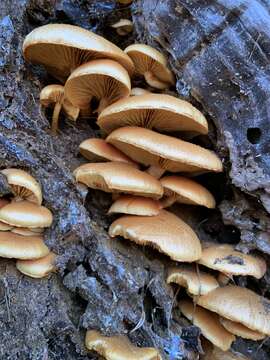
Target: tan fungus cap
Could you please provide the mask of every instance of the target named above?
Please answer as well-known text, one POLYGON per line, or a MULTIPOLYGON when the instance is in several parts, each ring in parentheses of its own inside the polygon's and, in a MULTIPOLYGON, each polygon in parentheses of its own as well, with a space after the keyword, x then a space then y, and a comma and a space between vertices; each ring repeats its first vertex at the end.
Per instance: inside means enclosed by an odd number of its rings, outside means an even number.
POLYGON ((158 201, 153 199, 140 196, 125 195, 121 195, 112 205, 109 210, 107 214, 120 213, 133 215, 146 216, 153 216, 158 215, 161 209, 161 205, 158 201))
POLYGON ((116 32, 121 36, 125 36, 130 33, 132 32, 133 28, 133 24, 130 20, 126 19, 120 19, 119 21, 112 25, 111 26, 111 27, 116 29, 116 32))
POLYGON ((232 350, 229 350, 225 352, 218 348, 214 346, 215 347, 208 347, 206 351, 204 356, 201 358, 204 360, 250 360, 250 359, 243 355, 239 353, 232 350))
POLYGON ((220 317, 220 321, 224 328, 225 328, 231 333, 235 335, 246 339, 250 339, 256 341, 264 339, 267 336, 259 332, 255 331, 254 331, 243 325, 239 323, 231 321, 231 320, 220 317))
POLYGON ((45 230, 44 229, 40 228, 38 228, 39 231, 32 231, 36 229, 30 228, 32 229, 30 229, 26 227, 13 227, 11 230, 12 233, 15 233, 20 235, 29 236, 36 236, 36 235, 41 233, 45 230), (40 231, 41 229, 43 231, 40 231))
POLYGON ((16 265, 17 269, 22 273, 33 278, 41 278, 46 276, 50 273, 55 270, 55 266, 54 264, 56 256, 53 252, 50 252, 49 254, 41 258, 33 260, 17 260, 16 265))
POLYGON ((150 91, 142 88, 136 87, 132 88, 131 91, 130 96, 137 96, 149 94, 151 93, 150 91))
MULTIPOLYGON (((0 221, 0 231, 7 231, 13 228, 11 227, 13 226, 11 226, 0 221)), ((0 197, 0 209, 10 203, 8 200, 4 199, 1 199, 0 197)))

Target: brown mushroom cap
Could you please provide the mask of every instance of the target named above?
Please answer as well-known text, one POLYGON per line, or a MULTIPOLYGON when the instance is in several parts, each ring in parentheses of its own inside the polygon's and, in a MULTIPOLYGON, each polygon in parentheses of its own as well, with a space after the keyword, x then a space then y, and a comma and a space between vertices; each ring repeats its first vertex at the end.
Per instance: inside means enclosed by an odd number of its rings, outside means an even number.
POLYGON ((77 182, 81 182, 91 188, 100 190, 111 193, 126 193, 141 196, 150 197, 158 199, 163 196, 163 189, 159 181, 148 174, 135 168, 129 164, 118 162, 108 162, 106 163, 91 163, 82 165, 75 170, 74 173, 77 182))
POLYGON ((162 360, 162 359, 157 349, 153 348, 141 348, 134 346, 126 336, 113 336, 111 337, 103 336, 100 332, 92 330, 88 330, 86 334, 85 343, 88 350, 93 350, 95 351, 107 360, 162 360))
POLYGON ((41 188, 37 181, 28 173, 22 170, 14 168, 11 168, 2 170, 1 171, 7 178, 8 183, 12 191, 15 196, 30 201, 34 202, 40 205, 42 202, 42 193, 41 188))
POLYGON ((28 276, 35 278, 41 278, 46 276, 53 271, 54 271, 55 267, 54 263, 55 261, 56 255, 52 252, 49 253, 49 254, 41 258, 32 260, 17 260, 16 265, 17 269, 22 273, 28 276))
POLYGON ((143 44, 134 44, 129 46, 124 50, 127 55, 131 58, 135 66, 135 71, 137 75, 144 75, 146 82, 151 86, 155 87, 159 89, 164 89, 170 86, 175 84, 175 79, 173 73, 168 69, 167 64, 167 60, 165 56, 154 48, 150 46, 143 44))
POLYGON ((133 241, 141 245, 149 245, 155 248, 159 251, 166 254, 174 260, 182 262, 192 262, 201 257, 201 244, 196 234, 188 225, 175 215, 164 210, 161 210, 157 216, 150 217, 148 216, 134 216, 130 215, 121 217, 112 223, 109 229, 109 235, 113 237, 120 236, 133 241))
POLYGON ((255 331, 254 331, 243 325, 239 323, 231 321, 231 320, 220 317, 220 321, 224 328, 228 330, 231 333, 237 336, 239 336, 246 339, 250 339, 256 341, 264 339, 267 336, 259 332, 255 331))
POLYGON ((130 93, 131 87, 130 79, 128 73, 125 68, 113 60, 102 59, 100 60, 94 60, 80 66, 71 73, 65 84, 65 96, 73 105, 82 109, 88 109, 92 98, 97 98, 100 102, 98 111, 100 111, 111 104, 122 98, 128 97, 130 93))
POLYGON ((164 189, 164 196, 171 198, 171 203, 175 201, 181 203, 193 205, 199 205, 204 206, 208 208, 215 208, 215 200, 212 194, 203 186, 191 179, 179 176, 167 176, 160 179, 160 181, 164 189))
POLYGON ((131 90, 130 96, 137 96, 149 94, 151 93, 150 91, 142 88, 137 87, 133 87, 131 90))
POLYGON ((27 35, 23 44, 23 51, 25 59, 31 63, 43 65, 54 77, 64 82, 71 72, 80 65, 92 60, 101 59, 111 59, 120 63, 131 75, 134 70, 134 65, 129 57, 122 50, 112 43, 104 38, 87 30, 74 25, 62 24, 49 24, 37 28, 27 35))
POLYGON ((121 213, 133 215, 148 216, 154 216, 159 214, 161 207, 160 203, 156 200, 149 198, 141 197, 139 196, 123 195, 118 197, 116 201, 112 204, 107 214, 121 213))
POLYGON ((179 307, 184 316, 188 318, 194 325, 200 328, 203 335, 208 340, 213 344, 224 351, 228 350, 231 346, 232 342, 235 340, 235 336, 227 331, 224 327, 220 324, 219 317, 215 314, 198 306, 196 306, 190 301, 179 301, 179 307))
POLYGON ((119 35, 124 36, 130 33, 133 29, 133 25, 132 21, 131 21, 127 19, 120 19, 120 20, 112 25, 111 26, 111 27, 116 29, 116 31, 119 35))
POLYGON ((199 263, 205 266, 218 271, 222 272, 226 274, 235 275, 249 275, 259 279, 259 278, 263 277, 267 269, 265 260, 259 257, 251 255, 244 254, 238 251, 234 250, 233 246, 226 244, 220 245, 211 245, 203 249, 202 255, 199 261, 199 263))
POLYGON ((195 271, 197 270, 186 265, 182 265, 182 266, 170 268, 168 271, 167 283, 175 283, 186 288, 190 294, 195 295, 202 295, 207 293, 213 290, 219 286, 217 281, 214 276, 201 271, 195 271))
POLYGON ((157 133, 151 130, 137 127, 124 127, 114 131, 107 137, 106 141, 113 145, 135 161, 137 161, 145 165, 153 165, 172 172, 196 172, 204 170, 207 171, 222 171, 222 164, 219 158, 214 153, 199 146, 172 137, 157 133))
POLYGON ((162 132, 187 131, 193 131, 204 134, 208 134, 208 124, 203 114, 188 102, 169 95, 161 94, 154 94, 150 93, 131 97, 121 100, 111 105, 102 111, 98 118, 98 124, 107 134, 118 128, 126 126, 135 126, 152 129, 162 132))
POLYGON ((44 244, 42 236, 34 236, 28 237, 16 234, 9 232, 0 232, 0 257, 8 258, 25 259, 34 259, 42 257, 48 255, 49 251, 48 247, 44 244))
POLYGON ((107 143, 105 140, 97 138, 91 138, 84 141, 80 144, 79 149, 80 153, 87 159, 94 162, 109 161, 124 162, 132 165, 138 168, 138 166, 134 161, 129 158, 123 153, 112 145, 107 143))
POLYGON ((225 352, 220 349, 219 348, 214 346, 215 347, 207 347, 206 351, 204 356, 202 356, 202 359, 207 360, 250 360, 250 359, 243 355, 239 353, 232 350, 227 351, 225 352))
POLYGON ((46 207, 40 206, 31 202, 27 201, 21 201, 19 202, 13 202, 7 205, 0 209, 0 221, 18 227, 25 227, 32 228, 39 227, 37 228, 44 227, 50 227, 53 219, 52 214, 46 207))
POLYGON ((221 316, 230 320, 240 323, 253 330, 265 334, 270 335, 270 301, 267 299, 258 295, 251 290, 237 286, 229 285, 230 286, 221 287, 214 290, 209 293, 198 298, 198 304, 203 307, 209 310, 217 313, 221 316))

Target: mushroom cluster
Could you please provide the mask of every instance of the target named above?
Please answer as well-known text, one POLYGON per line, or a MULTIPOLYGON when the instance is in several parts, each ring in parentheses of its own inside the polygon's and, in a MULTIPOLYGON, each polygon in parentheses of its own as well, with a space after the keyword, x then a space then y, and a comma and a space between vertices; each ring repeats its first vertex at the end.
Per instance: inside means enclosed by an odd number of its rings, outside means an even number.
POLYGON ((19 271, 24 274, 34 278, 41 278, 47 275, 54 270, 55 254, 48 249, 43 240, 43 229, 51 226, 53 219, 51 211, 42 205, 42 193, 41 188, 37 181, 29 174, 22 170, 14 168, 1 170, 1 173, 6 177, 10 188, 12 196, 5 198, 0 198, 0 256, 6 258, 12 258, 16 259, 16 266, 19 271))

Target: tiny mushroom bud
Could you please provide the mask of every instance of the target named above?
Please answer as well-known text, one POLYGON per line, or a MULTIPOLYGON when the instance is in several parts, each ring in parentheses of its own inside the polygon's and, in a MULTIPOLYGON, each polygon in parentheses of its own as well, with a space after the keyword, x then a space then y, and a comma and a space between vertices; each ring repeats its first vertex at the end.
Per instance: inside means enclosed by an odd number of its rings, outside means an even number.
POLYGON ((109 229, 109 235, 112 237, 121 236, 134 242, 140 245, 149 245, 172 258, 173 260, 181 262, 193 262, 200 258, 201 254, 201 244, 195 232, 183 221, 175 215, 164 210, 161 210, 157 216, 137 216, 129 215, 121 217, 112 223, 109 229))
POLYGON ((165 89, 175 84, 175 79, 173 73, 168 69, 167 64, 167 60, 165 56, 154 48, 150 46, 142 44, 134 44, 129 46, 124 50, 127 55, 131 58, 135 66, 135 73, 138 75, 143 75, 147 83, 151 86, 155 88, 161 89, 165 89))
POLYGON ((149 94, 152 93, 148 90, 142 88, 136 87, 132 88, 131 91, 130 96, 136 96, 149 94))
POLYGON ((22 273, 33 278, 41 278, 46 276, 50 273, 55 270, 55 266, 54 264, 56 256, 53 252, 50 252, 49 254, 41 258, 32 260, 17 260, 16 265, 17 269, 22 273))
POLYGON ((118 197, 116 201, 113 203, 108 212, 108 214, 120 213, 133 215, 148 216, 154 216, 159 214, 161 208, 160 203, 156 200, 150 198, 146 198, 141 196, 123 195, 118 197))
POLYGON ((235 335, 246 339, 250 339, 256 341, 264 339, 267 336, 259 332, 255 331, 254 331, 243 325, 239 323, 231 321, 231 320, 220 317, 220 321, 224 328, 225 328, 231 333, 235 335))
POLYGON ((100 332, 92 330, 87 330, 85 342, 87 349, 95 351, 107 360, 162 360, 162 359, 157 349, 153 348, 141 348, 134 346, 126 336, 115 336, 109 337, 103 336, 100 332))
POLYGON ((120 20, 111 26, 111 27, 115 28, 117 33, 121 36, 125 36, 130 33, 132 32, 133 28, 133 24, 130 20, 126 19, 120 19, 120 20))

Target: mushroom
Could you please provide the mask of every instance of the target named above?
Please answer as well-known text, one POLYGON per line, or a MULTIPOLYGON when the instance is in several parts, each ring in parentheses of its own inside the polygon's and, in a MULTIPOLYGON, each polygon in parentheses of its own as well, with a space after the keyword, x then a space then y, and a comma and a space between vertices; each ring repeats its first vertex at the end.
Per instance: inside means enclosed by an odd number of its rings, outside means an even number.
POLYGON ((132 0, 117 0, 118 2, 119 3, 123 5, 128 5, 132 3, 134 1, 132 0))
POLYGON ((234 250, 233 246, 226 244, 221 245, 217 244, 209 245, 208 243, 208 247, 204 248, 202 252, 202 255, 199 261, 200 264, 212 269, 219 271, 228 275, 248 275, 253 276, 258 279, 264 276, 267 268, 265 260, 259 257, 251 255, 244 254, 238 251, 234 250))
POLYGON ((16 234, 9 232, 0 232, 0 257, 8 258, 25 259, 35 259, 40 258, 46 256, 49 252, 48 247, 44 244, 42 236, 33 236, 29 237, 16 234))
POLYGON ((126 155, 110 144, 108 144, 105 140, 97 138, 91 138, 86 140, 85 140, 80 144, 79 149, 80 153, 87 159, 93 162, 114 161, 127 163, 135 167, 139 166, 132 160, 126 156, 126 155))
POLYGON ((198 306, 194 307, 196 306, 190 301, 183 300, 179 302, 179 307, 184 316, 189 320, 196 326, 200 328, 203 336, 207 339, 213 344, 224 351, 228 350, 231 346, 232 342, 235 340, 235 336, 226 330, 220 323, 218 315, 215 314, 198 306))
MULTIPOLYGON (((79 166, 74 172, 76 179, 76 181, 84 184, 91 188, 100 190, 111 193, 125 193, 159 199, 163 194, 163 190, 159 181, 148 174, 135 168, 129 164, 118 162, 108 162, 106 163, 90 163, 79 166)), ((1 208, 0 210, 0 216, 1 214, 1 208)))
POLYGON ((38 232, 36 231, 32 231, 36 229, 30 229, 26 227, 14 227, 10 230, 13 234, 14 233, 26 236, 36 236, 37 234, 41 234, 43 231, 43 229, 38 228, 39 231, 38 232))
POLYGON ((173 260, 181 262, 192 262, 198 260, 201 255, 201 244, 195 232, 183 221, 175 215, 164 210, 161 210, 157 216, 137 216, 129 215, 121 217, 112 223, 109 229, 109 235, 112 237, 121 236, 137 243, 141 245, 149 245, 161 252, 166 254, 173 260))
POLYGON ((112 131, 125 126, 136 126, 156 130, 161 132, 189 131, 204 134, 208 134, 208 124, 206 119, 203 114, 188 102, 169 95, 148 93, 143 95, 133 96, 120 100, 104 109, 98 117, 98 124, 102 130, 110 134, 112 131))
MULTIPOLYGON (((11 226, 0 221, 0 231, 7 231, 12 229, 12 226, 11 226)), ((0 197, 0 209, 10 203, 8 200, 4 199, 1 199, 0 197)))
POLYGON ((52 133, 55 134, 58 128, 58 124, 59 116, 61 109, 67 116, 67 117, 74 121, 76 121, 79 115, 80 109, 73 106, 65 96, 64 91, 64 87, 61 85, 52 84, 47 86, 43 88, 40 94, 40 101, 41 105, 45 107, 54 106, 51 129, 52 127, 52 133))
POLYGON ((113 145, 132 159, 146 165, 152 165, 148 171, 150 174, 158 178, 166 171, 177 172, 217 171, 218 172, 222 171, 222 164, 219 158, 212 152, 197 145, 187 142, 165 135, 157 133, 151 130, 137 127, 124 127, 113 131, 107 138, 106 141, 113 145))
POLYGON ((220 317, 220 321, 224 328, 225 328, 231 333, 235 335, 246 339, 250 339, 256 341, 264 339, 267 336, 259 332, 255 331, 254 331, 243 325, 239 323, 231 321, 231 320, 220 317))
POLYGON ((221 316, 232 321, 242 324, 252 330, 259 332, 263 334, 270 335, 270 301, 267 299, 258 295, 249 289, 240 287, 239 286, 229 285, 230 286, 220 287, 215 289, 207 294, 200 296, 197 301, 197 304, 209 310, 217 313, 221 316))
POLYGON ((37 228, 44 227, 50 227, 53 219, 52 214, 47 208, 28 201, 21 201, 19 202, 13 202, 7 205, 0 209, 0 221, 18 227, 37 228))
POLYGON ((134 65, 128 55, 123 52, 120 48, 104 38, 92 32, 74 25, 64 24, 48 24, 37 28, 27 35, 23 44, 23 50, 24 58, 30 63, 43 65, 52 76, 64 83, 66 79, 74 69, 83 64, 92 60, 101 59, 111 59, 120 63, 131 75, 134 70, 134 65))
POLYGON ((109 210, 107 214, 121 213, 133 215, 146 216, 154 216, 159 214, 161 207, 160 203, 156 200, 139 196, 121 195, 112 205, 109 210))
POLYGON ((95 98, 99 100, 99 105, 96 111, 98 114, 105 108, 115 102, 130 95, 131 85, 129 75, 125 68, 123 66, 112 60, 103 59, 101 60, 94 60, 80 66, 71 73, 65 84, 65 96, 73 105, 81 109, 89 109, 91 100, 95 98))
POLYGON ((50 273, 55 270, 55 266, 54 264, 56 256, 53 252, 50 252, 49 254, 41 258, 32 260, 17 260, 16 265, 17 269, 22 273, 33 278, 42 278, 46 276, 50 273))
POLYGON ((169 269, 168 272, 167 280, 166 280, 168 284, 175 283, 186 288, 189 294, 196 295, 202 295, 207 293, 213 290, 219 286, 217 281, 214 276, 201 271, 195 271, 197 270, 186 265, 182 265, 184 266, 174 267, 169 269))
POLYGON ((208 346, 206 349, 205 353, 202 357, 203 360, 251 360, 238 352, 232 351, 234 350, 229 350, 225 352, 218 348, 219 347, 212 346, 208 346))
POLYGON ((14 168, 7 169, 1 170, 1 173, 5 175, 8 183, 14 195, 16 200, 26 199, 27 200, 35 203, 41 206, 42 200, 42 193, 41 188, 37 181, 29 174, 23 170, 14 168))
POLYGON ((155 88, 163 90, 175 84, 175 79, 173 73, 168 69, 167 64, 167 60, 165 56, 160 52, 154 48, 150 46, 142 44, 134 44, 127 47, 124 51, 132 60, 135 66, 135 73, 138 75, 143 75, 147 84, 155 88))
POLYGON ((144 95, 152 93, 151 92, 145 89, 137 87, 135 87, 131 89, 130 97, 131 96, 137 96, 144 95))
POLYGON ((175 202, 184 203, 182 204, 199 205, 204 206, 208 208, 215 208, 215 200, 212 194, 203 186, 193 180, 185 177, 177 176, 167 176, 160 179, 160 181, 164 189, 165 198, 162 202, 163 207, 167 207, 172 205, 175 202))
POLYGON ((120 19, 119 21, 112 25, 111 26, 111 27, 116 29, 117 34, 121 36, 125 36, 132 32, 133 30, 133 24, 130 20, 126 19, 120 19))
POLYGON ((110 337, 104 336, 99 332, 94 330, 88 330, 86 334, 85 342, 87 349, 91 351, 95 351, 107 360, 162 360, 162 359, 157 349, 153 348, 141 348, 134 346, 126 336, 119 335, 110 337))

